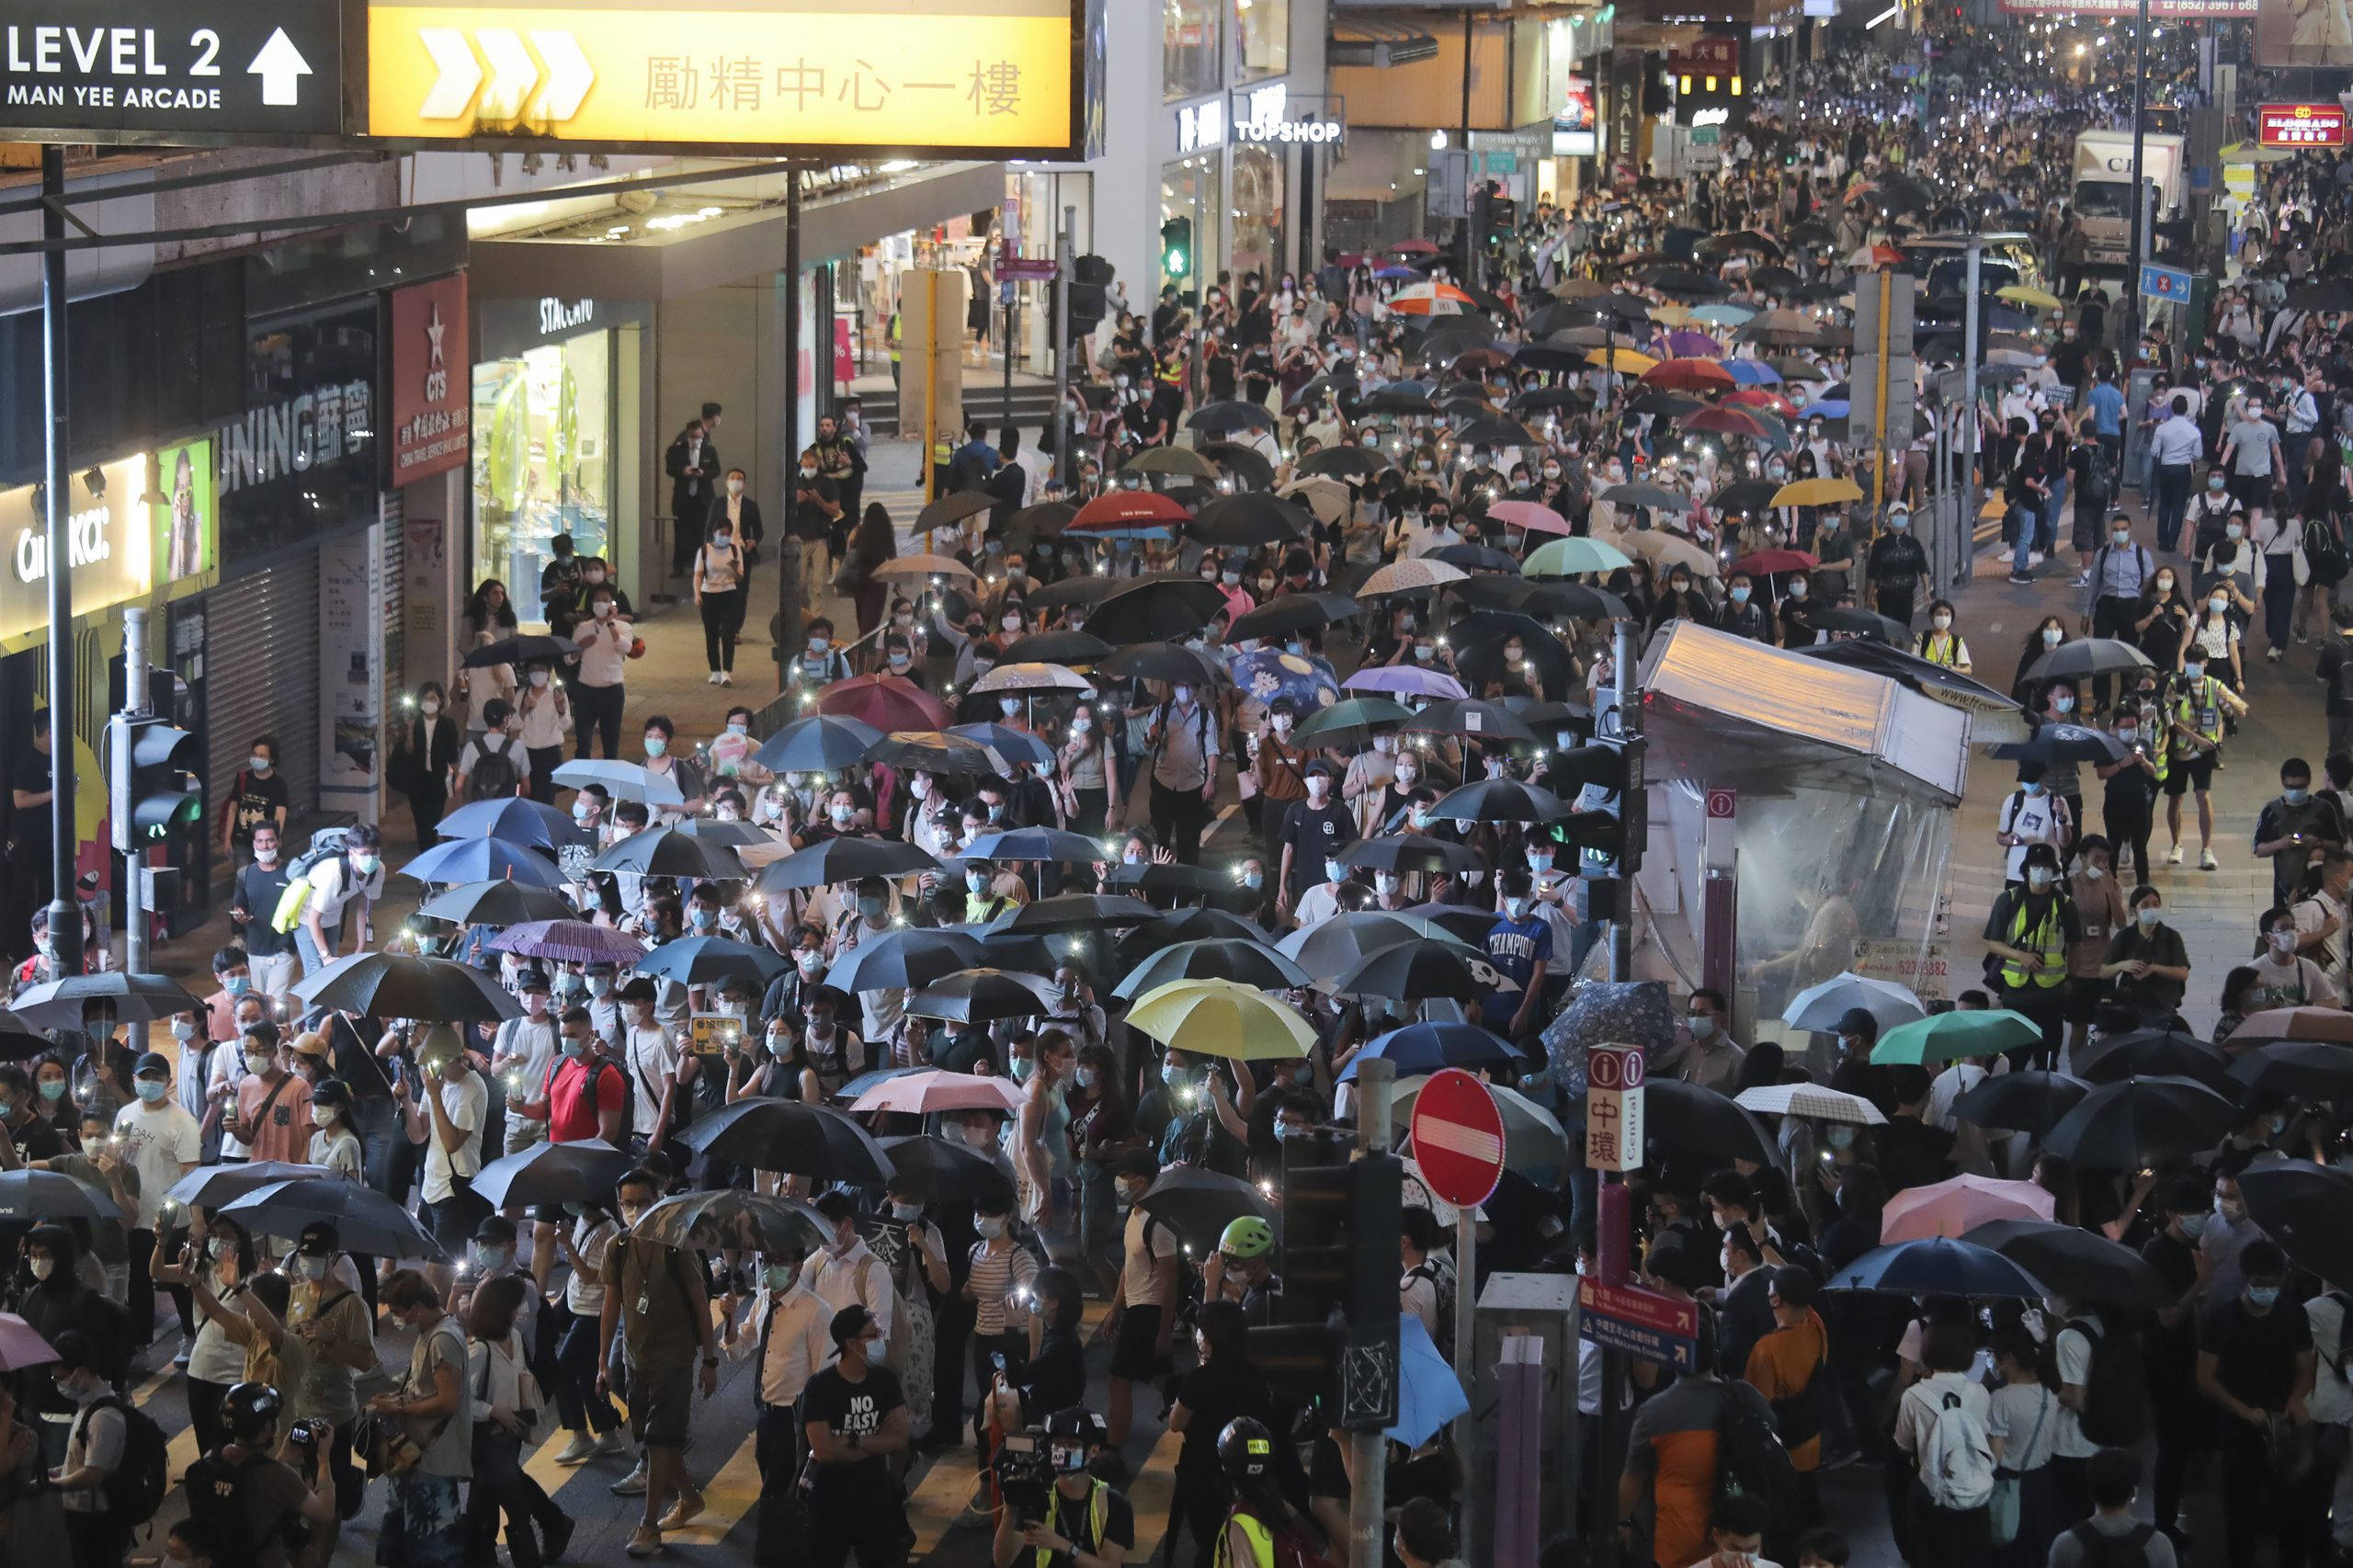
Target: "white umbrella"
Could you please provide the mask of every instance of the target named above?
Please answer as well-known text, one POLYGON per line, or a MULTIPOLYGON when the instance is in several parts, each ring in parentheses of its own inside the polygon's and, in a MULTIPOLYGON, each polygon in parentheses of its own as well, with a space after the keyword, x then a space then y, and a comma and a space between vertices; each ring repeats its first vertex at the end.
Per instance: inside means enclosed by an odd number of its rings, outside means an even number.
POLYGON ((1845 1012, 1859 1008, 1871 1015, 1882 1030, 1898 1024, 1926 1017, 1927 1010, 1914 992, 1900 984, 1845 971, 1798 994, 1787 1006, 1781 1020, 1792 1028, 1817 1032, 1834 1032, 1845 1012))
POLYGON ((1056 691, 1092 692, 1095 685, 1085 676, 1057 663, 1026 662, 995 666, 974 682, 969 689, 975 693, 1056 691))
POLYGON ((1439 586, 1444 584, 1468 579, 1471 574, 1446 562, 1422 558, 1410 558, 1381 566, 1358 588, 1358 597, 1439 586))
POLYGON ((682 805, 685 801, 674 775, 650 773, 642 765, 612 759, 577 759, 558 766, 552 777, 559 787, 579 789, 592 783, 602 785, 613 799, 641 801, 650 806, 682 805))
POLYGON ((1881 1125, 1888 1120, 1874 1105, 1859 1096, 1812 1084, 1797 1083, 1754 1086, 1734 1096, 1735 1103, 1755 1112, 1799 1117, 1857 1125, 1881 1125))

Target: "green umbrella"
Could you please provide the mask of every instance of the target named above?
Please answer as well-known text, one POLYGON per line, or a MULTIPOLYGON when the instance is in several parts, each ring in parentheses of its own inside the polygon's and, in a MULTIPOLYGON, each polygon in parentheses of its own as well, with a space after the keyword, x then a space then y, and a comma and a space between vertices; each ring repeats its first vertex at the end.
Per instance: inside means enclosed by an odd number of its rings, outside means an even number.
POLYGON ((1532 552, 1521 564, 1521 576, 1529 578, 1575 576, 1594 573, 1605 573, 1631 565, 1629 558, 1615 547, 1597 540, 1573 537, 1552 540, 1532 552))
POLYGON ((1871 1053, 1871 1062, 1881 1065, 1920 1065, 1993 1054, 2039 1044, 2042 1038, 2040 1028, 2024 1014, 2006 1009, 1943 1013, 1900 1024, 1881 1034, 1871 1053))
POLYGON ((1355 698, 1343 700, 1312 713, 1299 726, 1294 735, 1297 740, 1319 738, 1328 744, 1359 743, 1377 725, 1401 725, 1411 717, 1411 710, 1398 703, 1381 699, 1355 698))

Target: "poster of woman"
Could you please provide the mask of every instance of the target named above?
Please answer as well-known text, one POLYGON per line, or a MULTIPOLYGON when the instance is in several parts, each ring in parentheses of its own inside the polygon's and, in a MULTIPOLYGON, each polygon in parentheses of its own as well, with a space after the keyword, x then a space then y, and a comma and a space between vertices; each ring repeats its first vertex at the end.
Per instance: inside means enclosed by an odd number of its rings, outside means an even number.
POLYGON ((163 449, 156 456, 156 488, 150 497, 153 522, 151 560, 155 577, 154 586, 171 598, 206 587, 217 565, 216 493, 210 440, 200 438, 163 449))

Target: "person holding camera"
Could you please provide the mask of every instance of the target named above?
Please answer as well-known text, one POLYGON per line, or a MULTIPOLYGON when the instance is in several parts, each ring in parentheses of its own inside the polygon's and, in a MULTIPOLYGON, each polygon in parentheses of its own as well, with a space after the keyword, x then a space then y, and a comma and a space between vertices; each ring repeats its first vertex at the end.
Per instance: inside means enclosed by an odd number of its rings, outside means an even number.
POLYGON ((190 1519, 199 1521, 216 1562, 250 1564, 252 1568, 291 1568, 297 1552, 320 1562, 328 1554, 310 1554, 312 1527, 327 1528, 337 1522, 336 1498, 320 1422, 296 1421, 279 1444, 276 1433, 287 1411, 276 1386, 249 1381, 234 1385, 224 1397, 221 1413, 228 1440, 190 1464, 185 1478, 190 1519))
POLYGON ((802 1393, 799 1413, 811 1456, 802 1479, 809 1521, 809 1562, 813 1568, 842 1568, 854 1551, 860 1568, 893 1568, 907 1559, 910 1538, 904 1492, 888 1461, 907 1449, 913 1426, 899 1379, 880 1362, 885 1346, 883 1326, 869 1308, 853 1303, 835 1312, 828 1332, 837 1352, 835 1363, 812 1375, 802 1393))
POLYGON ((561 1558, 575 1527, 523 1470, 524 1452, 543 1398, 525 1362, 522 1309, 529 1290, 526 1275, 509 1271, 491 1276, 470 1292, 468 1381, 473 1422, 472 1476, 466 1513, 467 1560, 483 1563, 494 1560, 499 1516, 504 1511, 509 1556, 514 1568, 535 1568, 561 1558))
POLYGON ((409 1369, 398 1391, 377 1395, 369 1402, 369 1415, 384 1420, 377 1431, 371 1453, 387 1473, 386 1506, 378 1538, 379 1562, 438 1563, 462 1561, 464 1549, 463 1483, 472 1476, 472 1418, 468 1393, 468 1352, 460 1326, 445 1310, 441 1294, 421 1272, 404 1267, 384 1282, 380 1298, 387 1315, 415 1335, 409 1369))
POLYGON ((1106 1428, 1100 1417, 1080 1404, 1056 1411, 1045 1423, 1046 1455, 1053 1478, 1040 1517, 1016 1506, 1012 1489, 1007 1492, 1007 1506, 998 1512, 993 1551, 995 1568, 1011 1568, 1029 1552, 1025 1568, 1120 1568, 1135 1547, 1133 1508, 1125 1495, 1091 1473, 1090 1465, 1105 1446, 1106 1428))

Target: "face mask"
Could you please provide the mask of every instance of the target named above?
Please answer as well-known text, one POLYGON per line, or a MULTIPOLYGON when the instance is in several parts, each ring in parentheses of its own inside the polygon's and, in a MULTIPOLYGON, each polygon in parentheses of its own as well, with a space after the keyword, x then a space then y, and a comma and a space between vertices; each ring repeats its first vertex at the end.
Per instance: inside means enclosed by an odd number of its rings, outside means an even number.
POLYGON ((1745 605, 1749 601, 1752 592, 1750 588, 1745 586, 1733 588, 1729 593, 1733 603, 1745 605))
POLYGON ((822 951, 815 949, 802 949, 795 954, 796 966, 805 974, 815 972, 823 962, 822 951))
POLYGON ((1791 598, 1801 599, 1806 597, 1808 585, 1803 578, 1793 579, 1788 585, 1787 592, 1791 598))
POLYGON ((2063 634, 2060 628, 2043 628, 2040 634, 2045 647, 2054 647, 2059 643, 2063 634))
POLYGON ((256 1074, 266 1074, 274 1064, 274 1058, 267 1052, 245 1052, 244 1060, 249 1072, 256 1074))
POLYGON ((314 1283, 325 1279, 331 1266, 331 1260, 324 1257, 305 1256, 299 1259, 300 1267, 304 1279, 314 1283))
POLYGON ((966 879, 966 884, 970 892, 975 895, 982 893, 987 886, 987 879, 984 873, 977 872, 968 872, 966 879))
POLYGON ((646 737, 643 745, 644 755, 651 758, 659 758, 666 753, 667 740, 658 735, 646 737))
POLYGON ((2155 581, 2155 588, 2160 594, 2170 593, 2174 586, 2174 579, 2169 576, 2160 576, 2155 581))
POLYGON ((595 601, 592 613, 599 619, 608 619, 614 614, 614 604, 608 600, 595 601))
POLYGON ((2218 595, 2211 597, 2209 601, 2210 611, 2219 615, 2227 612, 2231 603, 2227 597, 2218 595))
POLYGON ((1887 520, 1890 528, 1898 532, 1908 528, 1909 520, 1908 514, 1897 513, 1890 516, 1887 520))
POLYGON ((2195 682, 2202 678, 2204 672, 2203 664, 2189 662, 2183 665, 2183 674, 2188 681, 2195 682))
POLYGON ((562 1038, 562 1045, 565 1054, 575 1060, 585 1060, 589 1053, 590 1042, 587 1039, 566 1036, 562 1038))
POLYGON ((1506 900, 1506 908, 1508 917, 1516 922, 1525 918, 1529 901, 1524 897, 1510 897, 1506 900))
POLYGON ((1712 1015, 1691 1015, 1688 1019, 1689 1030, 1694 1039, 1701 1040, 1711 1038, 1716 1031, 1716 1022, 1712 1015))
POLYGON ((980 1235, 990 1240, 1001 1238, 1005 1233, 1006 1221, 1001 1217, 991 1216, 979 1219, 976 1227, 980 1235))
POLYGON ((2283 791, 2285 801, 2291 805, 2302 805, 2309 797, 2309 790, 2302 788, 2288 788, 2283 791))
POLYGON ((160 1103, 169 1092, 169 1086, 166 1083, 145 1079, 136 1080, 134 1086, 140 1099, 148 1104, 160 1103))
POLYGON ((503 1246, 478 1244, 476 1248, 477 1260, 482 1270, 486 1273, 495 1272, 505 1267, 510 1255, 508 1249, 503 1246))
POLYGON ((420 709, 424 715, 429 718, 438 715, 442 706, 438 700, 428 699, 420 703, 420 709))
POLYGON ((1193 689, 1189 685, 1178 684, 1173 689, 1173 699, 1179 705, 1190 703, 1194 694, 1193 689))
POLYGON ((2258 1286, 2249 1285, 2246 1293, 2249 1305, 2268 1309, 2274 1305, 2279 1298, 2281 1289, 2272 1286, 2258 1286))
POLYGON ((1825 1140, 1832 1148, 1842 1150, 1850 1146, 1855 1135, 1853 1128, 1843 1125, 1835 1125, 1825 1130, 1825 1140))
POLYGON ((707 930, 715 928, 719 922, 719 912, 704 907, 698 907, 690 912, 690 922, 697 930, 707 930))
POLYGON ((644 1206, 623 1204, 619 1207, 619 1216, 624 1228, 633 1226, 644 1212, 644 1206))
POLYGON ((1123 1178, 1115 1182, 1115 1189, 1121 1203, 1132 1205, 1148 1190, 1148 1185, 1140 1180, 1123 1178))
POLYGON ((363 879, 373 875, 381 864, 381 858, 373 854, 354 855, 352 864, 355 870, 363 879))
POLYGON ((2287 931, 2276 931, 2269 934, 2269 940, 2273 949, 2283 955, 2290 953, 2294 950, 2296 940, 2296 933, 2291 930, 2287 931))
POLYGON ((51 1277, 54 1267, 54 1259, 44 1256, 33 1257, 29 1263, 30 1272, 37 1280, 45 1280, 51 1277))
POLYGON ((576 823, 585 824, 591 820, 596 810, 590 802, 584 801, 577 801, 573 804, 572 814, 576 823))
POLYGON ((2073 711, 2076 700, 2071 696, 2055 696, 2052 700, 2053 710, 2063 714, 2073 711))
POLYGON ((2181 1230, 2185 1237, 2194 1240, 2201 1235, 2207 1225, 2209 1217, 2205 1212, 2181 1216, 2179 1221, 2181 1230))
POLYGON ((1435 654, 1435 646, 1428 644, 1415 644, 1415 654, 1417 662, 1426 663, 1431 662, 1435 654))
POLYGON ((2228 524, 2224 530, 2226 539, 2232 540, 2238 540, 2244 536, 2244 528, 2237 524, 2228 524))
POLYGON ((2046 868, 2036 867, 2028 869, 2026 879, 2029 886, 2037 891, 2044 889, 2051 883, 2052 873, 2046 868))

